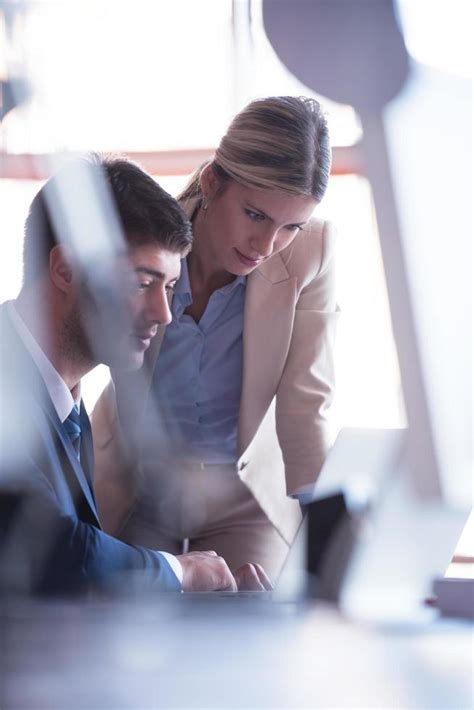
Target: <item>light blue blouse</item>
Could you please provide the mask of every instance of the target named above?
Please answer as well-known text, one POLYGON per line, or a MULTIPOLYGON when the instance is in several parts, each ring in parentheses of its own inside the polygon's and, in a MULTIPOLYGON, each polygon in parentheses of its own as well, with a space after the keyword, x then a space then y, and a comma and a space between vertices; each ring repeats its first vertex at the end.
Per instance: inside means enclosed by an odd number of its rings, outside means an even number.
POLYGON ((246 278, 241 276, 213 293, 199 323, 183 311, 193 302, 186 260, 181 262, 181 275, 175 290, 171 309, 173 318, 172 323, 167 327, 152 381, 152 394, 149 405, 156 409, 157 415, 150 417, 160 449, 160 458, 167 457, 196 462, 219 464, 234 463, 237 459, 237 430, 241 392, 243 355, 243 316, 245 300, 246 278))

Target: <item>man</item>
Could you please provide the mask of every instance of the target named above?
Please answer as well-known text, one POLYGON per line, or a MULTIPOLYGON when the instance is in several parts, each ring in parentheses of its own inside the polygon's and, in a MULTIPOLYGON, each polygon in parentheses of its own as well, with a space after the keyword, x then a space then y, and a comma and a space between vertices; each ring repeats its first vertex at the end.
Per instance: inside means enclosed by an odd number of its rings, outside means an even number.
POLYGON ((33 201, 25 226, 23 286, 17 299, 0 306, 1 351, 0 374, 1 419, 0 464, 0 577, 7 591, 62 593, 116 587, 135 582, 145 589, 164 591, 234 590, 238 588, 268 589, 269 583, 261 567, 247 564, 232 575, 224 560, 211 551, 176 556, 124 544, 102 531, 93 495, 93 455, 89 421, 80 396, 80 379, 100 362, 121 369, 137 369, 158 327, 171 321, 168 298, 180 274, 180 260, 191 246, 191 225, 177 203, 137 166, 123 159, 94 158, 75 162, 47 182, 33 201), (107 213, 107 203, 115 208, 107 213))

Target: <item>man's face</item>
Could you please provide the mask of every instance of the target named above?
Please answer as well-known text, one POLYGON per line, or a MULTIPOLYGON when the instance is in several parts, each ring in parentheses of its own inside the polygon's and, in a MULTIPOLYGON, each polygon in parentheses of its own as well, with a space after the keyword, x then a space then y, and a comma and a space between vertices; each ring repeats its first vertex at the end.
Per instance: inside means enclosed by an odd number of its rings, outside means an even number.
POLYGON ((140 368, 143 362, 144 354, 157 332, 159 325, 168 325, 172 319, 168 301, 169 295, 179 278, 181 255, 166 250, 153 244, 146 244, 132 248, 128 254, 118 260, 117 271, 121 302, 116 314, 109 305, 105 322, 101 307, 91 306, 90 295, 79 296, 78 307, 82 328, 86 334, 92 361, 96 363, 102 363, 117 369, 132 370, 140 368))

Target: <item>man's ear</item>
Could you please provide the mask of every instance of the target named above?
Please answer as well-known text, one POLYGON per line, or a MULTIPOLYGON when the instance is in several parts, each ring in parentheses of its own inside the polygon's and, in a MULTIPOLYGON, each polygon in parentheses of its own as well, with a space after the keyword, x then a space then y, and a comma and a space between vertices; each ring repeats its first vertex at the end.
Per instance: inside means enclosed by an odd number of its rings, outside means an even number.
POLYGON ((64 293, 69 293, 75 284, 75 275, 71 255, 68 249, 61 245, 56 245, 51 250, 49 254, 49 271, 50 279, 57 289, 64 293))
POLYGON ((200 175, 200 180, 201 192, 204 198, 208 201, 212 199, 217 193, 220 187, 220 183, 218 178, 213 168, 212 163, 209 163, 202 171, 200 175))

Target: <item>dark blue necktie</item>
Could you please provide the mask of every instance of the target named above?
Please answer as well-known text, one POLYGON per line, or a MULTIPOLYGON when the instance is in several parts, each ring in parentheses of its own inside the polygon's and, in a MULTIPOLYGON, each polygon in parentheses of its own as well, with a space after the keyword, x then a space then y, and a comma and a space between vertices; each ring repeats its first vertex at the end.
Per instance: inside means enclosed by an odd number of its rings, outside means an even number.
POLYGON ((64 426, 67 432, 73 447, 79 459, 80 448, 81 434, 81 427, 79 409, 77 405, 74 405, 68 417, 64 422, 64 426))

